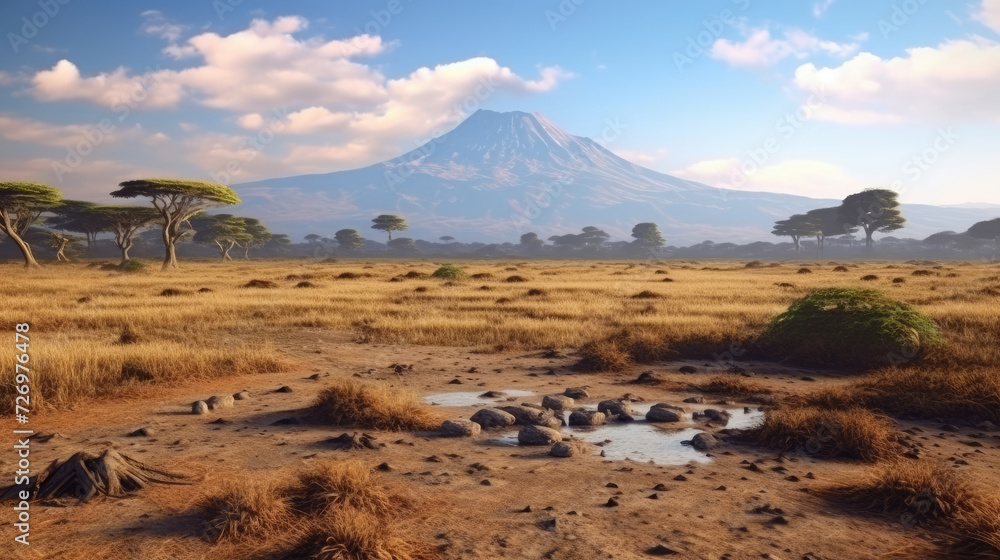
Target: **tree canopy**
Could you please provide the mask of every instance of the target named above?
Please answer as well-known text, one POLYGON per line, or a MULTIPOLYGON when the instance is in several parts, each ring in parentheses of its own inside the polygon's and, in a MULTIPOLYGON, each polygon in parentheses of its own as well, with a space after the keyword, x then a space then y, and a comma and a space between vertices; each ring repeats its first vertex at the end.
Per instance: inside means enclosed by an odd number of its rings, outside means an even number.
POLYGON ((334 239, 342 249, 349 251, 356 250, 365 245, 365 240, 356 229, 341 229, 335 233, 334 239))
POLYGON ((62 200, 62 194, 59 189, 37 182, 15 181, 0 181, 0 230, 13 240, 23 255, 26 267, 37 267, 38 265, 28 244, 23 238, 29 227, 37 221, 42 213, 58 206, 62 200))
POLYGON ((771 234, 778 236, 789 236, 793 241, 797 253, 801 250, 801 238, 816 235, 819 230, 815 224, 804 214, 796 214, 785 220, 776 221, 771 234))
POLYGON ((899 209, 898 194, 892 190, 884 189, 867 189, 861 192, 847 196, 838 210, 838 217, 842 223, 853 224, 865 231, 866 247, 870 249, 873 245, 873 233, 878 232, 889 232, 901 229, 906 221, 899 209))
POLYGON ((373 224, 370 228, 378 230, 388 232, 388 240, 392 242, 392 231, 405 231, 409 227, 405 219, 399 216, 382 214, 373 219, 373 224))
POLYGON ((103 225, 102 231, 111 231, 114 236, 114 242, 122 254, 122 265, 130 259, 128 252, 132 248, 134 235, 142 229, 151 225, 161 218, 160 214, 156 209, 148 207, 126 206, 100 206, 93 209, 92 213, 97 216, 103 225))
POLYGON ((236 192, 227 186, 207 181, 194 179, 152 178, 120 182, 120 189, 111 193, 113 197, 122 198, 148 197, 152 199, 153 206, 160 212, 163 219, 163 240, 166 252, 162 269, 177 268, 175 244, 185 231, 180 228, 195 214, 209 208, 224 205, 235 205, 241 202, 236 192))
POLYGON ((635 239, 635 243, 641 247, 646 248, 661 248, 665 243, 656 223, 639 223, 632 229, 631 236, 635 239))

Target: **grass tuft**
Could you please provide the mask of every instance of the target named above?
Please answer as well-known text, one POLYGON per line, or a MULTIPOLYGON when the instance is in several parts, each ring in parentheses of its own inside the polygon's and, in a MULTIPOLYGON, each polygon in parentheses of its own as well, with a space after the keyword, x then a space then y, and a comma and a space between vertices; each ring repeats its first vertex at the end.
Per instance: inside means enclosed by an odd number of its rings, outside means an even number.
POLYGON ((441 417, 428 406, 422 403, 413 391, 394 387, 382 382, 365 383, 349 379, 338 380, 322 391, 313 406, 313 410, 324 420, 337 425, 349 425, 362 428, 379 429, 396 431, 433 429, 440 425, 441 417))

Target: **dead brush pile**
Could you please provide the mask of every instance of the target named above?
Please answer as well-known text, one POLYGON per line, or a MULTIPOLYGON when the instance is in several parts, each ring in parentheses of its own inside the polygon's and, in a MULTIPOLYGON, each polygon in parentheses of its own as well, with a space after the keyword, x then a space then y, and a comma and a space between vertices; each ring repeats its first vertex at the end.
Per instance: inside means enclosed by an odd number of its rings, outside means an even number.
POLYGON ((385 485, 368 466, 357 460, 326 460, 286 481, 276 477, 237 477, 226 481, 218 492, 205 497, 196 506, 204 521, 207 535, 217 543, 225 543, 238 552, 269 553, 268 558, 312 558, 332 560, 428 560, 437 557, 430 546, 415 542, 406 524, 406 516, 415 510, 414 502, 398 491, 385 485))
POLYGON ((908 557, 935 558, 1000 558, 1000 496, 974 487, 951 469, 937 463, 907 460, 887 462, 874 468, 864 482, 851 485, 827 489, 821 492, 828 499, 867 511, 890 516, 901 521, 905 526, 919 526, 935 529, 933 542, 914 546, 925 550, 907 551, 908 557))
POLYGON ((839 410, 806 406, 782 405, 767 411, 763 424, 749 433, 750 439, 766 446, 784 450, 794 450, 821 457, 839 457, 874 462, 899 455, 899 447, 894 429, 886 418, 867 409, 858 407, 839 410))
POLYGON ((322 420, 338 425, 344 425, 363 428, 397 431, 414 430, 428 430, 436 428, 440 425, 441 417, 428 406, 422 403, 413 391, 406 389, 393 387, 381 382, 364 383, 349 379, 338 380, 322 391, 312 407, 313 412, 322 420))

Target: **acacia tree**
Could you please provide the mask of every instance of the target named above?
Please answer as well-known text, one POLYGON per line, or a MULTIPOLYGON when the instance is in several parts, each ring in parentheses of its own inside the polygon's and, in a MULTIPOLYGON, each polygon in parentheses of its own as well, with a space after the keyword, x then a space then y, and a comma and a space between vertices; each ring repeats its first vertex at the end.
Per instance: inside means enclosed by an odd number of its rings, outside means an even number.
POLYGON ((69 262, 70 260, 65 253, 68 247, 74 254, 78 249, 77 244, 84 239, 78 237, 64 234, 52 231, 49 231, 50 245, 56 252, 56 259, 60 262, 69 262))
POLYGON ((334 238, 342 250, 355 251, 364 245, 365 239, 361 236, 359 232, 353 229, 343 229, 336 232, 334 238))
POLYGON ((386 231, 388 234, 388 241, 392 242, 392 231, 404 231, 408 229, 408 225, 405 218, 393 215, 380 215, 371 221, 375 222, 370 228, 382 231, 386 231))
POLYGON ((839 220, 843 223, 848 223, 861 228, 865 234, 866 248, 870 250, 874 244, 872 236, 876 232, 889 232, 901 229, 906 221, 899 210, 898 194, 892 190, 884 189, 867 189, 861 192, 849 195, 838 209, 839 220))
POLYGON ((194 233, 192 241, 196 243, 207 244, 214 244, 219 247, 222 260, 232 260, 229 252, 233 247, 248 245, 251 238, 247 232, 245 219, 228 214, 209 215, 205 214, 199 214, 190 220, 194 233))
POLYGON ((208 208, 226 205, 237 205, 241 202, 236 192, 227 186, 207 181, 188 179, 154 178, 120 182, 120 189, 111 193, 114 197, 123 198, 150 197, 153 206, 160 214, 163 224, 162 237, 165 248, 165 254, 162 270, 178 267, 175 246, 179 238, 187 232, 183 227, 192 216, 208 208))
POLYGON ((524 247, 529 252, 535 252, 539 250, 544 246, 544 242, 538 237, 537 233, 531 232, 520 235, 520 245, 524 247))
POLYGON ((83 234, 88 249, 92 248, 99 234, 107 230, 107 224, 102 215, 97 211, 100 207, 97 203, 85 201, 71 200, 65 200, 58 206, 50 211, 55 215, 46 221, 46 225, 54 229, 83 234))
POLYGON ((822 255, 825 249, 825 241, 827 237, 832 237, 840 235, 852 234, 856 232, 858 227, 848 222, 842 222, 840 215, 839 207, 832 207, 813 210, 806 213, 805 217, 808 222, 814 229, 813 235, 817 238, 819 252, 822 255))
POLYGON ((111 231, 114 235, 114 242, 122 254, 121 266, 130 260, 129 251, 133 246, 133 239, 136 233, 156 222, 162 216, 156 209, 147 207, 125 206, 99 206, 92 211, 99 216, 103 222, 104 231, 111 231))
POLYGON ((0 230, 8 236, 18 247, 22 254, 25 261, 25 267, 35 267, 39 266, 28 243, 24 240, 24 236, 30 226, 38 220, 41 213, 58 206, 62 199, 62 194, 58 189, 41 183, 14 181, 0 181, 0 230))
POLYGON ((656 223, 638 223, 632 230, 631 235, 635 240, 636 245, 643 248, 653 249, 657 249, 663 246, 665 243, 656 223))
POLYGON ((244 229, 247 236, 247 242, 242 245, 244 252, 244 259, 249 260, 248 254, 250 249, 262 247, 268 243, 272 239, 272 234, 268 229, 259 219, 253 218, 243 218, 244 224, 244 229))
POLYGON ((780 220, 775 223, 772 234, 778 236, 787 236, 792 238, 794 244, 796 253, 801 252, 801 245, 800 241, 802 237, 816 235, 816 226, 803 214, 796 214, 785 220, 780 220))

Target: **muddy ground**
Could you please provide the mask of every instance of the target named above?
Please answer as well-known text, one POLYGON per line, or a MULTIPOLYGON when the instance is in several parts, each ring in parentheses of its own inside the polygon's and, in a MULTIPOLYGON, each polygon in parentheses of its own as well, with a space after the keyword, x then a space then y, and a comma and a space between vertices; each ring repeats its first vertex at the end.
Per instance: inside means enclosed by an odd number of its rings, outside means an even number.
MULTIPOLYGON (((278 473, 308 465, 317 458, 356 456, 374 465, 389 464, 385 479, 409 489, 422 505, 413 524, 418 537, 436 546, 444 558, 650 559, 653 546, 674 558, 719 558, 845 559, 882 558, 932 534, 894 517, 872 517, 847 510, 817 495, 817 490, 863 478, 870 466, 855 462, 823 459, 802 451, 784 454, 743 444, 727 444, 690 463, 668 464, 600 458, 600 446, 584 457, 554 458, 546 455, 548 448, 516 447, 497 440, 508 431, 450 440, 421 434, 369 431, 382 446, 372 450, 333 450, 324 440, 355 430, 309 423, 304 411, 331 378, 357 376, 412 388, 420 394, 516 389, 535 393, 516 401, 540 403, 543 395, 560 393, 567 387, 590 386, 585 405, 630 393, 648 403, 665 402, 698 409, 681 401, 702 394, 693 388, 724 370, 728 364, 680 362, 638 367, 619 375, 573 372, 570 351, 556 355, 534 352, 475 354, 463 349, 355 344, 346 336, 318 330, 296 334, 283 344, 302 367, 293 372, 236 377, 195 385, 146 391, 135 397, 83 404, 70 411, 45 413, 32 420, 37 434, 59 434, 45 442, 33 441, 32 460, 36 471, 79 450, 99 451, 110 446, 152 465, 203 474, 206 479, 191 486, 159 487, 122 499, 97 498, 87 505, 42 503, 33 505, 31 549, 13 543, 12 512, 3 512, 1 557, 56 558, 71 554, 73 543, 150 538, 181 540, 202 557, 214 557, 191 505, 220 479, 241 471, 278 473), (191 401, 248 389, 252 398, 203 416, 191 415, 191 401), (667 382, 653 386, 629 383, 641 372, 650 370, 667 382), (153 431, 148 437, 127 435, 142 426, 153 431), (697 374, 679 373, 682 365, 696 366, 697 374), (299 424, 271 425, 293 417, 299 424), (393 364, 414 365, 397 373, 393 364), (275 392, 284 385, 292 392, 275 392)), ((898 426, 922 444, 925 458, 945 461, 977 480, 998 479, 1000 437, 960 425, 958 431, 942 431, 942 421, 903 422, 898 426)), ((781 397, 852 380, 850 375, 749 362, 740 364, 781 397)), ((478 407, 439 407, 446 417, 468 418, 478 407)), ((12 453, 0 454, 0 472, 15 471, 12 453)), ((720 397, 705 395, 708 404, 720 397)))

